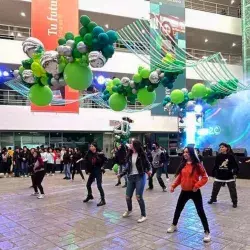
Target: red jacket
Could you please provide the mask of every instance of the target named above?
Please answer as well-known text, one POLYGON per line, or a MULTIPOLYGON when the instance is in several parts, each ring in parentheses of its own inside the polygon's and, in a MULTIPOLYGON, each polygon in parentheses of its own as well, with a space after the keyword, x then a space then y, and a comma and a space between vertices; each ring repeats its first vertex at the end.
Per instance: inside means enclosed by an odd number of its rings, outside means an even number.
POLYGON ((44 163, 41 157, 39 157, 35 160, 34 169, 33 167, 34 172, 38 172, 39 171, 44 170, 44 163))
POLYGON ((182 169, 180 173, 176 178, 172 185, 173 188, 175 188, 179 185, 181 185, 182 190, 185 191, 192 191, 194 187, 195 188, 199 189, 200 188, 206 184, 208 180, 208 176, 205 169, 201 163, 199 166, 199 171, 196 170, 191 176, 191 174, 193 166, 190 164, 186 164, 186 166, 182 169))

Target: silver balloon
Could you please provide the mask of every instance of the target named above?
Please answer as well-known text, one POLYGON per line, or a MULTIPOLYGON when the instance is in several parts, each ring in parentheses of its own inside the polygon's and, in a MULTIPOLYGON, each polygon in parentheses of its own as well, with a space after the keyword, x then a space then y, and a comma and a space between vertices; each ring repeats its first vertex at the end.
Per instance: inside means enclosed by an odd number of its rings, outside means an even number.
POLYGON ((164 73, 162 73, 158 76, 161 78, 164 78, 165 74, 164 76, 164 73))
POLYGON ((59 54, 59 55, 63 56, 64 54, 64 45, 61 45, 57 47, 57 51, 59 54))
POLYGON ((34 84, 35 82, 35 78, 33 74, 32 70, 24 70, 22 74, 22 77, 25 82, 30 84, 34 84))
POLYGON ((125 86, 125 87, 130 85, 130 79, 127 77, 123 77, 121 80, 122 85, 125 86))
POLYGON ((59 84, 59 80, 58 80, 53 77, 52 79, 51 77, 51 85, 54 86, 59 84))
POLYGON ((159 83, 160 79, 158 73, 155 71, 151 72, 151 73, 149 77, 149 81, 153 84, 155 84, 159 83))
POLYGON ((13 74, 14 74, 15 77, 19 76, 19 70, 14 70, 13 74))
POLYGON ((22 43, 23 51, 29 58, 32 58, 33 54, 39 49, 42 48, 40 49, 44 50, 44 46, 42 42, 36 38, 30 37, 28 38, 22 43))
POLYGON ((135 87, 135 85, 134 81, 130 81, 130 87, 133 88, 135 87))
POLYGON ((82 42, 82 41, 78 43, 77 46, 77 50, 81 53, 86 53, 88 50, 87 46, 83 43, 85 42, 82 42))
POLYGON ((71 56, 72 54, 72 48, 69 46, 64 46, 64 56, 71 56))
POLYGON ((71 56, 67 56, 66 58, 69 63, 73 62, 74 60, 75 59, 71 56))
POLYGON ((181 91, 184 93, 188 93, 188 90, 186 88, 182 88, 181 91))
POLYGON ((137 94, 137 90, 136 89, 132 89, 132 93, 135 94, 137 94))
POLYGON ((46 51, 41 58, 40 62, 42 66, 46 71, 47 72, 53 75, 53 76, 59 73, 59 57, 60 57, 57 51, 46 51))
POLYGON ((156 69, 157 74, 160 75, 162 73, 161 70, 162 69, 156 69))
POLYGON ((102 53, 97 51, 93 51, 89 53, 89 61, 90 65, 94 68, 100 68, 104 66, 107 60, 106 59, 102 54, 102 53))
POLYGON ((56 80, 59 80, 60 76, 59 74, 55 74, 54 77, 56 80))
POLYGON ((66 45, 66 46, 70 46, 73 50, 75 43, 75 41, 73 40, 67 40, 66 45))
POLYGON ((195 106, 195 101, 188 101, 186 105, 186 109, 189 111, 194 110, 195 106))

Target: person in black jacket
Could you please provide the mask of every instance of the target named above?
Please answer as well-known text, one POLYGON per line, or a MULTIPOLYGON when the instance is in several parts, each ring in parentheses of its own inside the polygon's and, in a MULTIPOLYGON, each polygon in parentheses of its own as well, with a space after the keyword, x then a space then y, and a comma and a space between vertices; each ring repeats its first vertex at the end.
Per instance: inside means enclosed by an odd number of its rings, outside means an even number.
POLYGON ((71 151, 67 150, 66 151, 63 156, 63 160, 64 168, 65 177, 62 179, 70 180, 71 178, 71 172, 70 170, 72 161, 71 157, 72 155, 71 151))
POLYGON ((24 146, 23 149, 24 150, 20 152, 21 165, 22 175, 20 176, 25 177, 29 176, 28 175, 28 171, 29 159, 30 154, 26 146, 24 146))
POLYGON ((91 186, 95 179, 97 183, 97 187, 100 193, 101 199, 101 201, 96 205, 98 206, 102 206, 106 204, 104 191, 102 187, 102 174, 105 172, 103 166, 107 159, 106 158, 104 154, 104 153, 99 151, 95 142, 94 142, 90 144, 89 151, 88 151, 84 159, 85 164, 86 168, 86 173, 90 175, 89 176, 86 187, 87 187, 88 193, 87 197, 86 198, 83 202, 87 202, 90 200, 94 199, 93 195, 92 194, 92 190, 91 186))
POLYGON ((215 165, 213 169, 213 174, 212 174, 215 179, 213 186, 213 188, 211 198, 208 202, 208 204, 213 204, 211 203, 217 202, 217 196, 220 190, 221 186, 225 183, 226 183, 229 189, 230 194, 234 209, 235 207, 236 209, 238 201, 236 187, 236 183, 235 179, 239 171, 239 167, 237 162, 232 152, 230 145, 223 143, 219 144, 220 150, 220 154, 217 155, 215 161, 215 165))
POLYGON ((84 176, 81 169, 81 163, 83 160, 82 155, 79 149, 80 148, 76 148, 74 149, 73 160, 73 164, 72 179, 73 182, 75 174, 76 170, 81 176, 83 181, 84 180, 85 180, 84 176))
POLYGON ((146 172, 149 176, 151 175, 150 168, 150 164, 139 140, 134 140, 131 145, 127 158, 127 164, 126 168, 120 176, 121 177, 127 174, 128 176, 128 182, 126 191, 126 195, 127 207, 128 209, 123 215, 124 218, 129 216, 132 211, 132 198, 134 190, 136 190, 136 197, 138 201, 140 207, 141 213, 141 217, 138 221, 138 223, 142 223, 147 219, 146 214, 145 203, 143 197, 143 193, 146 182, 146 172))
MULTIPOLYGON (((119 144, 115 153, 114 162, 114 164, 118 164, 119 165, 118 180, 117 184, 114 186, 118 186, 121 185, 121 178, 119 176, 123 171, 125 167, 126 162, 126 158, 127 154, 126 146, 122 144, 119 144)), ((125 175, 124 177, 125 181, 125 185, 121 187, 123 187, 123 188, 127 187, 127 176, 125 175)))
POLYGON ((16 177, 20 177, 21 170, 21 166, 20 151, 18 147, 15 150, 14 154, 13 152, 13 168, 14 176, 16 177))

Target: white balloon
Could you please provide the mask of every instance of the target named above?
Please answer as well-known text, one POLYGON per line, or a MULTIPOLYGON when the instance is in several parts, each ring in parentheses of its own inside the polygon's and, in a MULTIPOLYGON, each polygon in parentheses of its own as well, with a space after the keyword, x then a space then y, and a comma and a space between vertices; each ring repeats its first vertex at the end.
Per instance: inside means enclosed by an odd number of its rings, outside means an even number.
POLYGON ((158 73, 155 71, 151 72, 151 73, 149 77, 149 81, 153 84, 155 84, 159 83, 160 79, 158 73))
POLYGON ((53 75, 53 76, 59 73, 59 57, 60 57, 58 52, 56 51, 46 51, 43 55, 40 60, 40 62, 42 66, 46 71, 47 72, 53 75))
POLYGON ((68 61, 70 63, 74 61, 74 58, 71 56, 67 56, 66 58, 68 61))
POLYGON ((127 77, 123 77, 121 80, 122 85, 125 86, 125 87, 130 85, 130 79, 127 77))
POLYGON ((64 56, 71 56, 72 54, 72 48, 69 46, 64 46, 64 56))
POLYGON ((157 74, 161 75, 160 74, 162 73, 161 70, 162 69, 156 69, 157 74))
POLYGON ((19 76, 19 70, 14 70, 13 74, 14 74, 15 77, 19 76))
POLYGON ((188 93, 188 90, 186 88, 182 88, 181 91, 184 93, 188 93))
POLYGON ((66 42, 66 46, 70 46, 73 50, 75 42, 74 40, 67 40, 66 42))
POLYGON ((130 81, 130 87, 133 88, 135 87, 135 85, 134 81, 130 81))
POLYGON ((57 51, 59 54, 59 55, 63 56, 64 54, 64 47, 65 46, 61 45, 57 47, 57 51))
POLYGON ((161 78, 164 78, 165 74, 164 76, 164 73, 162 73, 158 76, 161 78))
POLYGON ((136 89, 132 89, 132 93, 135 94, 137 94, 137 90, 136 89))

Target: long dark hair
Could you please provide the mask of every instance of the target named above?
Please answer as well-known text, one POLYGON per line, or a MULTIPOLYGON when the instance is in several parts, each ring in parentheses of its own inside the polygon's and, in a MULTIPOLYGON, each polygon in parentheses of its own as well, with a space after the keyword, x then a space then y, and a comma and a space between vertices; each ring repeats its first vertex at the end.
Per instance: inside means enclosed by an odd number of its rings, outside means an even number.
MULTIPOLYGON (((190 157, 192 164, 192 168, 193 166, 191 174, 192 176, 195 171, 199 171, 200 163, 200 161, 196 151, 193 147, 185 147, 183 151, 183 153, 185 149, 187 149, 190 156, 190 157)), ((178 176, 181 172, 182 170, 185 166, 187 162, 187 161, 184 157, 184 155, 183 154, 181 163, 180 165, 178 169, 177 168, 176 176, 178 176)))
MULTIPOLYGON (((132 143, 133 147, 136 152, 137 154, 138 152, 138 156, 145 156, 146 158, 145 153, 143 149, 143 147, 140 141, 135 139, 135 140, 132 141, 132 143)), ((130 149, 128 153, 128 154, 130 157, 133 153, 132 149, 130 149)))
POLYGON ((223 146, 227 148, 227 153, 233 155, 234 155, 233 151, 230 145, 226 143, 223 142, 219 144, 219 147, 223 146))

